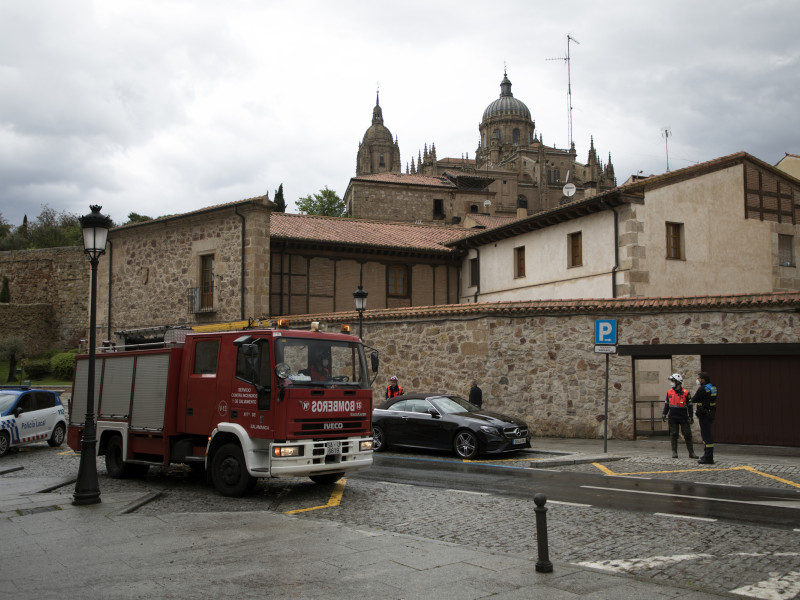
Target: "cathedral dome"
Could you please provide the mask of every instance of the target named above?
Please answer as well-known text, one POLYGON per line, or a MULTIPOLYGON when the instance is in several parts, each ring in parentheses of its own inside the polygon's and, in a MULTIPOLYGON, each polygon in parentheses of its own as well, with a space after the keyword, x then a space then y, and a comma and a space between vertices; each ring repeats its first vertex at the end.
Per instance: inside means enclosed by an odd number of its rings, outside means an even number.
POLYGON ((390 131, 383 123, 382 110, 378 103, 376 105, 373 111, 372 125, 366 131, 363 139, 364 143, 376 143, 384 142, 392 144, 394 140, 390 131))
POLYGON ((521 101, 515 98, 511 91, 511 83, 504 72, 504 78, 501 84, 501 93, 499 98, 488 105, 483 114, 483 122, 493 117, 506 116, 513 116, 522 117, 526 119, 531 119, 531 113, 527 106, 521 101))

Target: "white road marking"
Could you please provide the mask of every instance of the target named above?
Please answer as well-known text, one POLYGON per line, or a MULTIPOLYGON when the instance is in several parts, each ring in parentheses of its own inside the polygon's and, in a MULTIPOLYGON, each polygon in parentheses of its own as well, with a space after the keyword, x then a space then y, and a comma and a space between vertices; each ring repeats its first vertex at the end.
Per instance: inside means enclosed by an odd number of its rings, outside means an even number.
POLYGON ((616 572, 626 573, 633 571, 655 568, 659 568, 677 563, 696 560, 702 558, 713 558, 713 555, 705 554, 688 554, 684 555, 660 556, 622 560, 616 560, 590 561, 575 563, 576 565, 616 572))
POLYGON ((444 491, 466 494, 481 496, 486 496, 493 495, 490 493, 480 492, 465 490, 451 489, 447 489, 444 491))
MULTIPOLYGON (((629 493, 663 496, 673 498, 684 498, 727 503, 753 505, 764 505, 766 506, 775 505, 775 501, 746 501, 729 499, 715 498, 704 496, 700 496, 658 492, 641 490, 635 490, 598 486, 581 486, 582 488, 629 493)), ((800 502, 790 501, 778 505, 785 508, 800 508, 800 502)))
POLYGON ((590 507, 593 505, 589 504, 577 503, 562 501, 549 500, 548 499, 547 504, 553 504, 573 506, 582 507, 590 507))
POLYGON ((743 487, 739 484, 721 483, 698 482, 697 482, 692 482, 698 485, 714 486, 725 487, 743 487))
POLYGON ((653 514, 656 516, 662 516, 666 517, 693 520, 703 521, 710 522, 715 522, 718 520, 714 518, 707 518, 691 516, 669 513, 660 513, 658 512, 653 514))
POLYGON ((750 585, 731 590, 732 594, 757 598, 764 600, 783 600, 796 597, 800 592, 800 572, 794 571, 782 576, 776 576, 766 580, 750 585))

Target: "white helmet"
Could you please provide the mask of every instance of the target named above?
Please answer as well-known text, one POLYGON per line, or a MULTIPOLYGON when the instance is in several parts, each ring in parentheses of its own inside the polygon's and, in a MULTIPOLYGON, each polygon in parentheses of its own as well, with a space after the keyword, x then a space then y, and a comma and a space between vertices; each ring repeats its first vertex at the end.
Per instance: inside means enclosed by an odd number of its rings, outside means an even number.
POLYGON ((677 373, 673 373, 669 378, 670 381, 673 381, 679 384, 682 384, 683 380, 683 379, 681 375, 677 373))

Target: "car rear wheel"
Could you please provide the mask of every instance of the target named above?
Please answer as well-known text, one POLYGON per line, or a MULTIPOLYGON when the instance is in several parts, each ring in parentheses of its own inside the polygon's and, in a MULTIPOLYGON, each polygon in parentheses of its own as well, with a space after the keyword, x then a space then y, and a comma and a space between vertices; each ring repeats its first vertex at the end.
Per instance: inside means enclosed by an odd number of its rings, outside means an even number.
POLYGON ((10 439, 8 433, 4 431, 0 431, 0 457, 4 456, 9 453, 10 445, 10 439))
POLYGON ((476 457, 478 453, 478 443, 476 435, 468 430, 461 430, 456 435, 454 441, 454 449, 456 453, 460 458, 468 460, 476 457))
POLYGON ((47 442, 49 446, 54 447, 58 447, 62 445, 64 441, 66 432, 65 427, 63 423, 58 423, 54 429, 49 440, 47 442))
POLYGON ((372 430, 373 444, 373 451, 378 452, 386 450, 387 446, 385 442, 385 435, 381 427, 377 426, 373 426, 372 430))

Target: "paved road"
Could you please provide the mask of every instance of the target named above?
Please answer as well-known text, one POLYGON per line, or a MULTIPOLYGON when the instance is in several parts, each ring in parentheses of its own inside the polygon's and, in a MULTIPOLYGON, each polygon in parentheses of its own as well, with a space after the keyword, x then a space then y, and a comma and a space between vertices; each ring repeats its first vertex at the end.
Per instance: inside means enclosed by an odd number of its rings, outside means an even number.
MULTIPOLYGON (((222 498, 183 468, 153 469, 144 481, 107 479, 102 462, 98 463, 102 493, 160 492, 162 496, 138 509, 137 514, 152 515, 193 512, 270 511, 293 514, 302 519, 325 520, 455 543, 460 546, 506 552, 534 560, 537 554, 536 531, 532 499, 452 487, 427 487, 421 474, 417 481, 399 484, 381 480, 379 462, 368 478, 354 476, 334 486, 318 486, 305 479, 262 481, 252 496, 241 499, 222 498)), ((765 527, 725 520, 711 521, 684 518, 668 513, 627 511, 560 500, 548 502, 549 550, 551 560, 633 575, 676 588, 676 593, 688 587, 719 594, 734 593, 759 598, 791 598, 800 595, 800 519, 795 527, 765 527)), ((702 481, 706 484, 754 486, 786 491, 800 490, 800 465, 791 463, 772 464, 767 460, 751 465, 722 461, 712 469, 697 469, 696 462, 667 460, 659 456, 638 456, 610 462, 594 462, 547 467, 559 470, 602 474, 604 468, 614 473, 679 481, 702 481)), ((4 474, 3 478, 62 475, 67 480, 77 472, 78 457, 66 448, 54 449, 41 444, 4 458, 0 468, 23 466, 22 470, 4 474)), ((520 461, 492 461, 493 469, 532 463, 527 457, 520 461)), ((61 493, 72 494, 71 486, 64 487, 61 493)))

